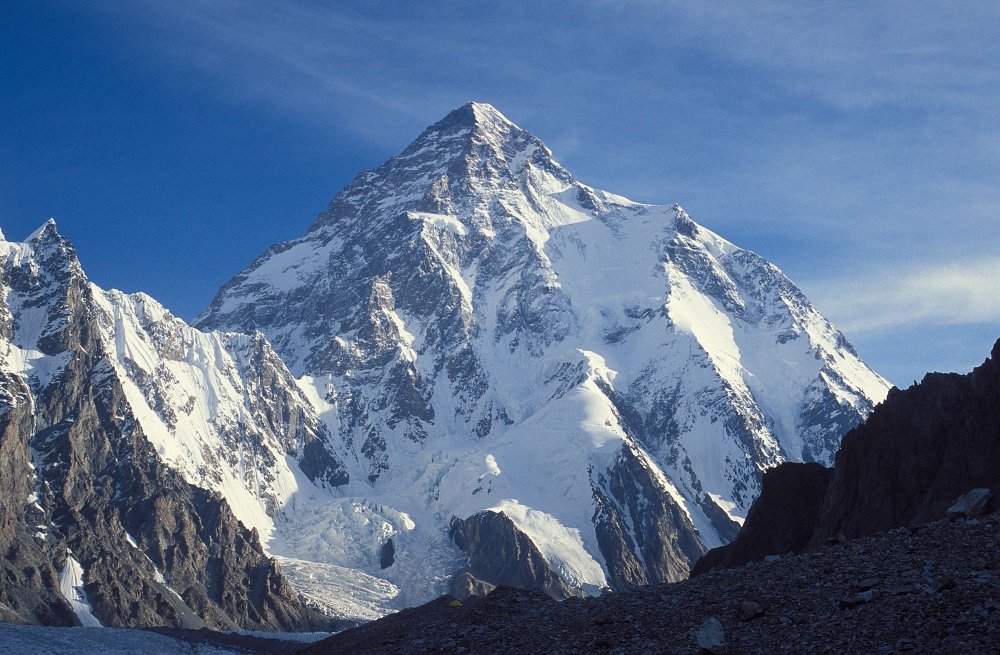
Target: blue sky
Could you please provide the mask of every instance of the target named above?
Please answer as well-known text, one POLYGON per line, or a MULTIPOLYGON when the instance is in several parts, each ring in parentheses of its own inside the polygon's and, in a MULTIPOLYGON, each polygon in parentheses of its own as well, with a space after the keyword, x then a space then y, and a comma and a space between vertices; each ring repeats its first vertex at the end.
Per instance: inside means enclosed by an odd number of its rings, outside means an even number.
POLYGON ((543 2, 243 2, 186 0, 90 2, 3 2, 0 12, 0 223, 8 239, 21 239, 51 215, 77 247, 89 276, 102 286, 150 293, 184 319, 198 314, 224 282, 273 242, 297 237, 352 175, 397 153, 426 126, 470 99, 489 102, 549 144, 558 158, 583 182, 646 202, 681 203, 697 221, 778 264, 845 333, 871 365, 902 387, 929 370, 968 370, 984 358, 1000 331, 1000 4, 988 2, 831 2, 827 3, 619 1, 543 2))

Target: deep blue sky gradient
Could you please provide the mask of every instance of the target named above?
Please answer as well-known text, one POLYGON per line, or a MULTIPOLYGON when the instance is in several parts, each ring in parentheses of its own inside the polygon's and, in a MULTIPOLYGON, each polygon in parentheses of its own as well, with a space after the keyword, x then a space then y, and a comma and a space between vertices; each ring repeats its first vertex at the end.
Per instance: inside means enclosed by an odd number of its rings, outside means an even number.
POLYGON ((489 102, 544 140, 581 181, 642 201, 682 204, 696 220, 779 265, 841 327, 873 367, 902 386, 929 370, 967 370, 983 359, 1000 331, 1000 76, 1000 6, 982 2, 774 3, 584 1, 572 3, 502 2, 250 2, 186 0, 82 3, 42 1, 0 4, 0 225, 9 239, 21 239, 51 215, 77 247, 88 275, 101 286, 147 292, 183 318, 194 318, 222 284, 272 243, 300 236, 338 190, 357 173, 397 153, 426 126, 470 99, 489 102))
POLYGON ((148 62, 128 60, 130 52, 108 49, 105 18, 39 4, 12 17, 9 5, 3 16, 2 138, 0 145, 0 225, 9 239, 21 239, 50 216, 76 245, 89 276, 101 286, 148 292, 182 317, 191 318, 205 307, 218 288, 274 241, 298 236, 331 197, 361 167, 375 164, 379 156, 344 134, 333 149, 296 125, 263 116, 252 107, 221 102, 203 88, 187 89, 182 79, 151 77, 148 62))

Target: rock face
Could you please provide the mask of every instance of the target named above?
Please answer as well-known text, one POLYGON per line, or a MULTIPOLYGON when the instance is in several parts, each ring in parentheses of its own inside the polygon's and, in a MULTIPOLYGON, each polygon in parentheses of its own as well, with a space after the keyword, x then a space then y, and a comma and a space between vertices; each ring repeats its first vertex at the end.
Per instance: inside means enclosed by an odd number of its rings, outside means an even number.
MULTIPOLYGON (((462 520, 456 518, 452 522, 451 532, 452 538, 461 550, 468 555, 468 567, 457 574, 462 581, 461 585, 451 584, 463 588, 468 584, 467 576, 488 584, 482 588, 504 586, 543 591, 552 598, 563 599, 573 595, 579 595, 579 591, 567 587, 552 570, 533 542, 502 512, 483 511, 462 520)), ((483 586, 472 582, 473 587, 483 586)))
MULTIPOLYGON (((699 533, 693 527, 682 507, 655 478, 655 466, 633 449, 623 449, 606 475, 598 475, 594 491, 595 508, 594 523, 598 541, 612 589, 624 589, 652 583, 675 581, 683 578, 691 563, 705 552, 699 533)), ((731 524, 733 534, 739 527, 719 510, 716 525, 731 524)), ((732 537, 728 529, 723 536, 732 537)))
POLYGON ((764 492, 752 508, 743 529, 733 543, 710 552, 695 566, 695 573, 761 559, 768 554, 796 553, 821 547, 829 541, 858 538, 896 527, 915 525, 943 518, 956 500, 974 488, 1000 494, 1000 340, 994 345, 990 358, 967 375, 932 373, 904 392, 894 388, 864 423, 846 434, 832 471, 814 465, 786 464, 765 474, 764 492))
POLYGON ((303 511, 282 503, 274 541, 290 557, 355 571, 374 594, 385 583, 393 585, 392 608, 421 602, 446 589, 444 581, 465 565, 465 557, 448 538, 450 518, 500 511, 530 540, 563 585, 577 589, 624 588, 683 577, 705 549, 729 541, 759 490, 762 471, 786 460, 830 461, 842 435, 883 399, 888 387, 776 267, 695 223, 682 208, 641 204, 582 184, 554 159, 543 143, 487 105, 471 103, 452 112, 377 170, 363 172, 333 200, 302 238, 273 246, 224 286, 197 324, 202 328, 263 333, 288 365, 325 423, 330 439, 317 440, 345 470, 330 482, 339 501, 303 511), (390 536, 395 544, 395 564, 382 570, 378 551, 390 536))
MULTIPOLYGON (((151 431, 176 417, 174 401, 180 391, 161 381, 172 376, 163 359, 193 359, 197 354, 168 321, 147 321, 139 332, 127 333, 123 322, 150 318, 136 310, 151 303, 143 297, 101 291, 86 279, 72 247, 49 222, 23 243, 0 242, 0 463, 0 548, 4 553, 0 598, 4 620, 62 625, 163 626, 268 629, 301 629, 329 624, 328 618, 303 606, 273 560, 264 553, 257 533, 238 521, 222 495, 194 485, 170 465, 170 448, 183 447, 183 436, 159 441, 151 431), (156 340, 146 350, 159 356, 142 360, 142 349, 129 346, 141 338, 156 340)), ((298 427, 309 420, 268 387, 267 370, 250 361, 254 351, 253 339, 232 334, 255 377, 244 379, 260 387, 260 414, 280 409, 287 439, 310 438, 298 427)), ((220 466, 206 467, 202 476, 219 475, 220 466)), ((222 452, 221 444, 214 452, 200 451, 207 461, 222 452)), ((191 395, 189 414, 200 407, 191 395)), ((318 477, 331 475, 317 464, 318 477)))
POLYGON ((58 571, 55 565, 61 554, 61 548, 45 539, 34 537, 40 532, 37 526, 47 524, 45 511, 34 500, 34 471, 28 440, 31 434, 30 391, 19 377, 3 372, 0 376, 3 384, 0 399, 0 507, 0 552, 4 553, 0 565, 0 621, 9 622, 35 621, 49 625, 73 625, 74 618, 70 605, 59 593, 58 571))

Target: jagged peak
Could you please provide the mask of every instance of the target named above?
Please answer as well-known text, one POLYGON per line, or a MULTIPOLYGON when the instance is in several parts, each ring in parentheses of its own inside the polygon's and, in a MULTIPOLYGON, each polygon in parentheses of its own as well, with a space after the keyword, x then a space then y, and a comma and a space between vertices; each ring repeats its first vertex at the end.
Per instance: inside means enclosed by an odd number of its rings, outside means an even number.
POLYGON ((502 184, 520 175, 529 163, 546 167, 568 181, 573 177, 553 160, 551 151, 535 136, 512 122, 489 103, 469 102, 449 112, 445 117, 428 127, 398 155, 388 160, 376 169, 360 172, 349 185, 339 193, 308 230, 312 232, 334 224, 343 216, 355 216, 366 206, 382 211, 391 206, 394 213, 403 210, 438 211, 433 198, 439 195, 439 187, 460 186, 457 182, 464 179, 489 179, 488 184, 502 184))
POLYGON ((513 141, 523 145, 529 143, 543 147, 540 140, 511 121, 493 106, 487 103, 470 102, 451 111, 443 118, 430 126, 412 143, 401 154, 397 159, 406 160, 413 156, 426 152, 430 148, 440 148, 453 144, 461 147, 468 147, 474 144, 489 144, 498 152, 509 150, 513 141))
POLYGON ((60 236, 57 229, 55 218, 49 218, 46 222, 29 235, 25 240, 25 242, 38 242, 46 240, 53 237, 58 237, 60 236))
POLYGON ((45 266, 56 266, 61 270, 86 279, 75 248, 71 241, 58 232, 55 219, 50 218, 20 243, 10 244, 15 248, 21 251, 22 255, 30 258, 45 266))
POLYGON ((478 127, 486 129, 493 129, 500 127, 509 129, 518 127, 491 104, 471 101, 448 113, 444 118, 435 125, 440 126, 454 126, 470 128, 478 127))

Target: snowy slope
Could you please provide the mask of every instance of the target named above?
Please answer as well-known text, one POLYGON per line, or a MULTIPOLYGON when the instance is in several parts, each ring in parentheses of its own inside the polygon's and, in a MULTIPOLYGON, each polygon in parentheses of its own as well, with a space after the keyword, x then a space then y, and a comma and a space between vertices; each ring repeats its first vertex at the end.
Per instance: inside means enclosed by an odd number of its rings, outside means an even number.
MULTIPOLYGON (((309 444, 329 437, 284 365, 261 335, 201 333, 173 316, 148 296, 93 288, 96 308, 111 362, 122 379, 126 395, 145 432, 165 462, 183 474, 190 483, 222 493, 243 525, 257 529, 266 544, 274 527, 271 515, 294 495, 304 483, 311 487, 299 464, 306 458, 309 444)), ((333 461, 317 480, 320 485, 339 482, 345 477, 333 461)))
POLYGON ((582 184, 552 158, 546 146, 488 105, 472 103, 452 112, 380 169, 360 173, 300 239, 273 246, 223 288, 198 323, 201 328, 264 333, 291 369, 329 431, 334 456, 350 474, 332 506, 286 504, 274 547, 298 558, 345 566, 391 582, 399 591, 395 603, 410 603, 442 589, 458 558, 446 535, 447 522, 485 510, 503 511, 531 539, 566 584, 588 589, 678 578, 697 551, 729 539, 758 492, 761 470, 787 459, 829 461, 844 430, 862 420, 890 386, 864 364, 843 337, 775 266, 698 225, 680 208, 641 204, 582 184), (384 571, 377 567, 379 547, 392 537, 397 562, 384 571))

